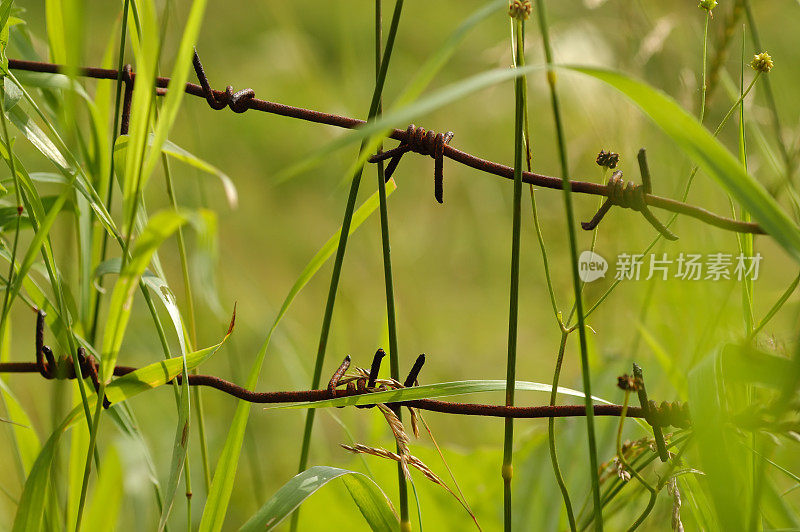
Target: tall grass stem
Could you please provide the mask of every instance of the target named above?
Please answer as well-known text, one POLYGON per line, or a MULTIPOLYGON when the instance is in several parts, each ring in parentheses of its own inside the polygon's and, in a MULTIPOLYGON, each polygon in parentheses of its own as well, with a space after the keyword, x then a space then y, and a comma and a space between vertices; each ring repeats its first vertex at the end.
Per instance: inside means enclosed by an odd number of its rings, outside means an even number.
MULTIPOLYGON (((312 389, 318 388, 321 378, 326 349, 345 252, 363 170, 363 164, 360 164, 354 173, 351 183, 340 233, 323 319, 312 381, 312 389)), ((403 0, 397 0, 393 14, 373 95, 368 116, 371 119, 375 117, 378 111, 403 7, 403 0)), ((306 415, 305 425, 298 470, 302 472, 307 466, 310 445, 310 441, 315 415, 315 409, 309 409, 306 415)), ((298 522, 298 512, 293 513, 290 529, 295 532, 298 522)), ((359 152, 359 158, 370 140, 366 138, 362 143, 359 152)))
MULTIPOLYGON (((568 167, 565 135, 561 115, 558 94, 556 87, 556 72, 548 68, 547 78, 550 89, 551 103, 557 134, 557 140, 563 183, 564 201, 567 220, 573 283, 579 338, 583 387, 586 409, 586 418, 592 498, 594 505, 595 521, 595 529, 601 531, 603 527, 598 468, 597 449, 591 387, 591 381, 583 303, 581 295, 581 281, 578 274, 578 262, 577 239, 571 191, 571 185, 568 180, 569 172, 568 167)), ((544 3, 543 0, 536 3, 547 66, 552 66, 553 58, 544 3)))

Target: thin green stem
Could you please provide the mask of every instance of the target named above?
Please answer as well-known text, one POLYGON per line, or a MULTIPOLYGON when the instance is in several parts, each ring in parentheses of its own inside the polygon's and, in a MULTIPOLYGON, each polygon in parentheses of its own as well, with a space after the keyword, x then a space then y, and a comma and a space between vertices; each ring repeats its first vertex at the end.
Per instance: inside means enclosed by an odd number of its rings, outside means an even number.
MULTIPOLYGON (((742 43, 742 47, 740 79, 739 116, 738 143, 740 163, 747 170, 746 140, 745 129, 745 112, 743 96, 744 90, 745 48, 746 39, 743 33, 742 43)), ((746 334, 751 333, 754 327, 753 300, 753 292, 754 286, 752 280, 745 276, 742 280, 742 294, 743 310, 746 334)), ((754 239, 752 235, 737 235, 741 254, 745 257, 752 257, 754 249, 754 239)), ((751 218, 748 212, 742 208, 741 215, 742 220, 750 221, 751 218)))
POLYGON ((563 326, 561 315, 559 310, 551 277, 548 255, 545 244, 541 227, 537 205, 535 197, 535 192, 533 186, 530 186, 531 205, 532 209, 534 226, 536 233, 538 244, 541 252, 546 284, 548 291, 549 298, 552 309, 559 326, 563 326))
POLYGON ((647 506, 630 528, 628 530, 631 532, 640 526, 644 520, 650 513, 655 504, 657 492, 641 475, 637 469, 633 467, 626 461, 622 448, 622 435, 624 424, 626 418, 630 394, 630 390, 625 390, 623 405, 619 420, 617 432, 616 447, 617 457, 624 471, 628 472, 636 478, 647 490, 650 494, 647 506))
MULTIPOLYGON (((747 88, 731 107, 714 131, 713 136, 716 137, 726 124, 733 113, 744 100, 762 74, 757 72, 747 88)), ((603 301, 605 301, 621 282, 618 278, 612 284, 585 313, 587 318, 596 310, 603 301)), ((696 175, 699 170, 699 166, 695 166, 692 170, 683 191, 682 198, 682 202, 687 199, 691 186, 696 175)), ((647 254, 663 237, 660 233, 652 240, 641 254, 647 254)), ((674 224, 677 219, 677 214, 673 214, 665 225, 668 229, 674 224)))
MULTIPOLYGON (((591 485, 595 516, 595 529, 601 531, 603 526, 598 469, 597 449, 591 387, 591 381, 583 303, 581 295, 581 283, 578 270, 577 236, 574 218, 574 210, 572 200, 572 188, 568 178, 569 174, 566 149, 566 143, 556 85, 556 74, 553 68, 548 68, 547 75, 556 130, 563 183, 564 199, 567 222, 572 267, 573 289, 575 297, 581 359, 583 390, 585 399, 587 432, 591 485)), ((552 67, 553 61, 544 1, 536 2, 547 66, 552 67)))
MULTIPOLYGON (((385 180, 385 171, 384 162, 380 161, 377 165, 377 180, 379 199, 381 234, 386 300, 389 344, 390 374, 392 378, 399 381, 399 356, 397 335, 396 314, 393 283, 387 198, 385 180)), ((399 500, 401 523, 401 530, 411 530, 408 500, 408 489, 402 465, 397 463, 399 500)), ((375 0, 375 43, 376 81, 380 72, 382 49, 382 27, 381 0, 375 0)), ((402 409, 395 410, 398 419, 402 420, 402 409)), ((377 117, 382 113, 382 103, 378 105, 377 117)))
MULTIPOLYGON (((786 182, 791 183, 793 175, 796 169, 794 162, 795 157, 789 151, 783 139, 780 119, 780 115, 770 81, 767 76, 764 82, 765 95, 772 117, 772 123, 776 139, 786 166, 786 182)), ((741 0, 744 5, 746 17, 748 21, 748 26, 755 46, 758 51, 763 51, 761 42, 750 4, 750 0, 741 0)))
POLYGON ((702 80, 701 95, 700 116, 699 120, 702 125, 705 116, 707 89, 707 54, 708 32, 709 20, 711 17, 711 12, 707 9, 705 18, 703 40, 702 67, 702 80))
POLYGON ((748 343, 752 341, 755 337, 768 323, 777 313, 783 306, 797 287, 800 282, 800 273, 782 294, 776 302, 770 309, 765 316, 751 332, 748 336, 746 342, 748 343))
POLYGON ((90 438, 83 478, 79 502, 76 519, 76 526, 75 531, 80 532, 82 517, 88 491, 88 486, 91 469, 91 462, 94 451, 96 447, 97 433, 98 433, 101 416, 103 409, 103 399, 105 395, 106 382, 101 380, 96 399, 95 411, 90 429, 90 438))
MULTIPOLYGON (((574 532, 576 529, 576 523, 572 504, 567 487, 562 474, 558 460, 555 436, 555 418, 550 417, 548 421, 548 438, 550 457, 556 479, 564 501, 570 528, 574 532)), ((566 345, 569 334, 568 330, 562 330, 560 345, 554 372, 549 404, 553 407, 556 403, 557 393, 566 345)))
MULTIPOLYGON (((524 141, 523 136, 525 97, 525 87, 522 77, 516 77, 515 82, 515 130, 514 153, 514 185, 512 215, 512 240, 510 286, 507 365, 505 405, 514 406, 517 345, 518 335, 519 285, 520 240, 521 228, 521 203, 524 141)), ((512 486, 513 468, 512 464, 513 452, 513 418, 505 418, 504 453, 502 469, 502 476, 504 484, 504 528, 507 532, 512 529, 512 486)), ((515 53, 515 64, 518 68, 524 64, 524 42, 522 34, 523 22, 517 19, 514 23, 516 40, 515 53)))
MULTIPOLYGON (((327 344, 340 277, 351 224, 363 170, 363 164, 359 164, 353 175, 346 205, 325 308, 312 381, 312 388, 316 389, 319 385, 321 378, 327 344)), ((378 111, 398 28, 403 6, 403 0, 397 0, 395 6, 382 58, 381 65, 373 95, 368 116, 372 120, 378 111)), ((315 415, 315 409, 309 409, 306 415, 305 425, 298 470, 305 470, 308 460, 311 436, 315 415)), ((290 530, 295 531, 297 527, 299 512, 293 514, 290 530)), ((366 138, 362 143, 359 152, 359 158, 370 140, 366 138)))
MULTIPOLYGON (((188 322, 188 328, 191 341, 189 351, 193 350, 197 347, 196 326, 194 307, 194 301, 188 264, 188 257, 183 230, 179 227, 176 232, 186 303, 188 322)), ((210 490, 211 480, 210 466, 205 429, 201 390, 197 387, 192 387, 191 392, 197 418, 204 477, 206 491, 210 490)), ((167 192, 172 208, 177 211, 178 205, 173 183, 171 169, 166 153, 161 155, 167 192)), ((193 373, 197 374, 197 370, 193 369, 193 373)))
MULTIPOLYGON (((15 271, 16 257, 18 246, 20 230, 20 222, 23 211, 23 207, 21 195, 14 157, 7 126, 5 118, 5 89, 0 90, 0 112, 3 116, 2 124, 3 134, 3 140, 9 155, 9 164, 13 180, 17 210, 15 229, 6 288, 4 292, 2 311, 0 314, 0 336, 4 335, 7 316, 9 311, 9 302, 10 292, 9 288, 12 283, 15 271)), ((4 78, 0 77, 0 82, 4 81, 4 78)))
MULTIPOLYGON (((617 478, 605 489, 602 495, 602 501, 603 507, 606 507, 621 491, 628 483, 617 478)), ((658 458, 658 454, 654 452, 642 452, 630 462, 630 466, 640 472, 642 471, 658 458)), ((661 480, 656 489, 660 491, 669 479, 669 473, 674 468, 674 464, 685 451, 688 447, 688 441, 678 452, 668 466, 666 470, 666 475, 661 475, 661 480)), ((668 443, 668 448, 673 448, 688 440, 692 434, 688 431, 684 432, 679 432, 673 434, 673 440, 668 443)), ((589 516, 588 519, 584 519, 579 526, 579 530, 584 531, 592 524, 593 516, 589 516)), ((585 504, 579 515, 583 515, 585 508, 585 504)))
MULTIPOLYGON (((125 0, 121 24, 120 43, 118 53, 118 69, 115 99, 114 124, 111 139, 109 170, 105 205, 107 213, 111 211, 113 195, 114 159, 114 148, 119 130, 122 89, 122 80, 124 64, 124 55, 126 39, 128 14, 130 0, 125 0)), ((97 289, 94 302, 92 320, 89 332, 89 342, 94 344, 96 340, 101 301, 103 291, 97 289)), ((108 232, 103 230, 101 244, 100 263, 104 262, 107 251, 108 232)), ((103 281, 101 277, 97 282, 101 288, 103 281)))

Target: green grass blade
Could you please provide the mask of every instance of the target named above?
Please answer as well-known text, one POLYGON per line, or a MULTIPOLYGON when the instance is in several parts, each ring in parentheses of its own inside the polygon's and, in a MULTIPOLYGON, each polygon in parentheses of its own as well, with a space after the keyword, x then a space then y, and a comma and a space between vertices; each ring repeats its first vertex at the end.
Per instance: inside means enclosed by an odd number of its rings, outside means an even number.
POLYGON ((745 520, 746 502, 749 498, 743 457, 735 442, 738 436, 730 426, 730 419, 727 412, 724 381, 720 371, 721 349, 708 356, 689 373, 689 402, 692 419, 704 421, 693 425, 693 432, 700 458, 701 469, 706 475, 707 485, 716 515, 716 522, 721 530, 740 530, 745 520))
POLYGON ((294 477, 280 488, 276 494, 260 508, 258 512, 240 528, 241 532, 252 532, 274 529, 309 497, 332 480, 342 478, 351 496, 373 531, 394 531, 399 529, 399 524, 386 496, 376 483, 361 473, 327 466, 314 466, 294 477))
MULTIPOLYGON (((232 490, 251 404, 240 400, 235 414, 222 452, 218 460, 210 492, 204 510, 200 526, 200 531, 216 531, 222 528, 232 490)), ((252 389, 257 382, 272 335, 297 295, 334 253, 339 241, 341 228, 326 242, 305 267, 293 285, 283 303, 252 366, 245 385, 248 389, 252 389)), ((378 207, 379 203, 378 192, 372 195, 355 211, 349 233, 352 234, 378 207)), ((387 185, 387 195, 395 191, 397 186, 393 179, 387 185)))
MULTIPOLYGON (((182 320, 176 297, 174 293, 165 280, 148 269, 141 274, 141 279, 144 284, 152 290, 163 304, 170 317, 181 347, 185 351, 185 338, 182 320)), ((121 258, 117 257, 106 260, 98 265, 92 276, 94 280, 101 279, 104 275, 113 273, 118 274, 121 266, 121 258)), ((208 226, 213 222, 213 218, 206 216, 203 221, 203 227, 199 228, 201 233, 204 234, 208 226)))
POLYGON ((152 0, 132 3, 138 8, 139 32, 131 32, 132 47, 136 58, 136 72, 131 107, 138 111, 132 114, 130 122, 130 148, 124 164, 125 172, 118 175, 123 176, 121 186, 123 193, 123 213, 124 219, 123 232, 126 236, 132 232, 138 195, 143 177, 143 167, 154 95, 154 88, 158 59, 160 52, 159 26, 152 0))
MULTIPOLYGON (((265 409, 317 408, 377 404, 432 398, 448 397, 476 393, 506 391, 506 380, 465 380, 433 384, 429 384, 400 389, 318 401, 275 405, 265 409)), ((550 384, 522 381, 516 381, 515 390, 522 391, 550 392, 552 388, 550 384)), ((557 393, 581 398, 585 397, 582 392, 564 387, 558 387, 557 393)), ((605 404, 612 404, 607 401, 597 397, 591 397, 594 401, 605 404)))
POLYGON ((66 189, 59 196, 50 208, 46 215, 39 226, 33 239, 20 264, 19 269, 13 280, 9 290, 9 305, 18 294, 25 278, 33 265, 43 246, 45 246, 45 253, 49 255, 53 252, 49 249, 48 236, 58 215, 66 200, 70 195, 70 190, 66 189))
MULTIPOLYGON (((186 460, 188 447, 190 404, 190 396, 188 379, 184 378, 182 382, 179 401, 177 427, 173 445, 173 450, 169 472, 169 479, 167 485, 158 527, 159 532, 163 531, 166 526, 172 508, 186 460)), ((180 371, 185 377, 189 373, 184 364, 180 371)))
POLYGON ((93 498, 87 508, 84 524, 84 530, 96 532, 112 532, 117 529, 117 522, 123 498, 124 480, 122 466, 118 452, 115 447, 110 447, 104 454, 103 464, 99 474, 99 480, 95 488, 93 498))
MULTIPOLYGON (((362 515, 373 531, 394 531, 398 530, 397 517, 386 494, 381 490, 380 486, 367 476, 362 474, 341 476, 342 481, 362 515)), ((419 500, 417 499, 418 511, 419 509, 419 500)))
POLYGON ((175 64, 170 79, 170 86, 180 89, 168 91, 159 110, 159 117, 150 145, 150 150, 145 160, 142 175, 141 189, 144 189, 146 183, 160 158, 161 148, 167 138, 168 133, 175 121, 185 93, 182 89, 185 85, 192 67, 192 59, 194 47, 198 37, 207 2, 207 0, 194 0, 185 25, 175 60, 175 64))
MULTIPOLYGON (((132 297, 139 285, 139 281, 157 248, 180 227, 189 222, 202 229, 204 214, 170 211, 161 211, 151 218, 144 230, 138 237, 130 258, 120 275, 114 287, 103 337, 101 356, 101 379, 105 382, 110 381, 131 312, 132 297)), ((179 333, 179 341, 183 343, 183 335, 179 333)), ((186 348, 182 344, 182 350, 186 348)))
MULTIPOLYGON (((77 421, 83 411, 83 405, 77 405, 50 436, 37 457, 29 474, 18 505, 13 528, 14 532, 37 532, 41 529, 42 513, 42 502, 45 498, 51 467, 57 446, 63 433, 77 421)), ((106 395, 112 403, 119 403, 143 392, 162 385, 169 381, 182 372, 184 365, 184 360, 181 356, 152 364, 115 380, 106 387, 106 395)), ((188 354, 185 359, 186 368, 193 369, 216 353, 229 337, 233 328, 233 318, 227 333, 221 342, 211 347, 188 354)), ((88 399, 90 409, 96 402, 97 396, 93 394, 88 399)))
MULTIPOLYGON (((507 7, 507 0, 498 0, 489 3, 472 14, 452 33, 441 47, 427 59, 394 103, 392 108, 403 108, 418 98, 457 49, 470 30, 499 10, 507 7)), ((276 182, 282 182, 310 169, 324 161, 331 153, 349 144, 365 139, 369 134, 351 139, 343 139, 335 141, 324 146, 305 157, 303 161, 280 173, 276 178, 276 182)), ((380 141, 380 137, 369 145, 365 153, 369 154, 374 153, 374 149, 380 141)), ((365 159, 360 158, 346 174, 352 176, 352 169, 363 163, 365 159)), ((372 134, 376 133, 386 128, 378 128, 372 134)), ((404 126, 409 123, 405 121, 404 126)))
POLYGON ((693 117, 683 110, 677 102, 664 93, 644 83, 617 72, 589 67, 571 66, 565 68, 591 76, 610 85, 628 97, 654 121, 702 170, 720 183, 784 249, 794 259, 800 262, 800 230, 760 183, 750 176, 735 156, 693 117))
MULTIPOLYGON (((161 148, 161 152, 175 159, 190 165, 199 170, 218 177, 223 187, 228 202, 231 208, 236 208, 238 201, 238 194, 235 185, 228 175, 218 168, 207 162, 181 147, 166 139, 162 144, 161 148)), ((115 160, 124 161, 128 148, 130 137, 126 135, 122 135, 118 139, 115 145, 115 160)), ((155 135, 151 134, 148 137, 148 146, 154 146, 155 135)))
POLYGON ((50 480, 50 471, 57 445, 61 436, 68 426, 75 422, 83 412, 83 406, 79 405, 73 409, 66 421, 54 431, 44 445, 32 467, 25 483, 24 489, 18 505, 13 526, 13 532, 40 532, 43 515, 43 502, 46 496, 48 484, 50 480))
POLYGON ((11 428, 15 445, 24 473, 27 474, 30 470, 35 461, 37 455, 41 448, 41 443, 33 427, 34 426, 29 416, 19 401, 13 393, 8 387, 4 380, 0 378, 0 391, 9 419, 13 424, 11 428))
POLYGON ((228 203, 231 208, 235 208, 238 203, 238 194, 235 185, 228 175, 218 168, 168 140, 165 140, 161 148, 161 152, 166 154, 175 159, 190 165, 197 169, 209 174, 214 175, 219 179, 223 187, 228 203))
MULTIPOLYGON (((67 498, 65 507, 67 530, 75 530, 77 523, 78 509, 80 505, 80 497, 85 464, 86 452, 89 442, 89 430, 84 424, 76 424, 71 430, 68 459, 68 469, 66 481, 68 486, 67 491, 67 498)), ((72 407, 77 406, 81 401, 80 393, 75 383, 72 383, 72 407)))
POLYGON ((176 357, 153 363, 112 381, 106 388, 106 396, 112 404, 121 402, 142 392, 164 385, 182 373, 185 359, 186 368, 190 370, 195 368, 210 358, 222 347, 229 337, 233 329, 235 318, 234 314, 225 337, 217 344, 188 354, 184 357, 176 357))

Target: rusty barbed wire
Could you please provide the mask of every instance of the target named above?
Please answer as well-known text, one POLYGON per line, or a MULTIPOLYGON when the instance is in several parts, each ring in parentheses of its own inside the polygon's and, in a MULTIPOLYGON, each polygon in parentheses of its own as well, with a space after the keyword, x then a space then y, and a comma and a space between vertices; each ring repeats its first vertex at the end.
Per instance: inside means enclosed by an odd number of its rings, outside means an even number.
MULTIPOLYGON (((333 375, 325 389, 314 390, 259 392, 251 391, 234 383, 213 375, 191 374, 187 375, 188 385, 211 387, 238 399, 257 404, 275 404, 309 402, 363 395, 385 390, 406 388, 416 385, 418 376, 425 362, 425 355, 419 355, 403 384, 390 379, 381 381, 377 379, 381 361, 386 354, 380 348, 375 355, 369 372, 360 369, 356 375, 345 375, 350 363, 350 356, 346 357, 333 375), (345 389, 337 389, 342 384, 346 385, 345 389)), ((582 405, 511 406, 443 401, 431 399, 418 399, 405 401, 386 403, 391 408, 405 407, 454 415, 532 419, 539 418, 582 417, 586 415, 586 407, 582 405)), ((0 373, 38 373, 46 379, 76 379, 76 370, 68 356, 56 359, 49 347, 44 344, 44 311, 38 310, 37 315, 35 338, 36 353, 34 362, 0 362, 0 373)), ((685 403, 657 403, 645 401, 646 407, 628 407, 626 417, 642 418, 655 428, 672 426, 686 428, 692 425, 688 407, 685 403)), ((78 360, 81 377, 91 379, 95 391, 99 390, 98 363, 92 355, 79 348, 78 360)), ((624 406, 614 404, 593 404, 594 415, 620 417, 624 406)), ((136 371, 135 367, 117 365, 112 373, 116 377, 122 377, 136 371)), ((654 430, 656 441, 663 440, 660 430, 654 430)), ((108 408, 112 405, 104 397, 104 406, 108 408)), ((173 380, 182 385, 182 375, 173 380)), ((375 405, 354 405, 364 409, 375 405)))
MULTIPOLYGON (((196 51, 193 62, 200 85, 187 82, 183 90, 188 94, 206 99, 212 109, 221 109, 228 107, 238 114, 250 109, 291 118, 348 129, 358 129, 368 123, 359 119, 292 106, 256 98, 253 89, 245 89, 234 93, 230 85, 223 91, 212 89, 196 51)), ((412 126, 404 130, 394 128, 387 137, 401 142, 398 147, 385 153, 392 153, 393 171, 403 153, 410 151, 432 156, 435 161, 435 193, 437 201, 442 201, 442 174, 443 158, 447 158, 474 169, 508 179, 514 179, 514 171, 512 167, 481 158, 457 149, 450 145, 451 133, 430 135, 426 130, 412 126), (417 140, 422 132, 422 138, 417 140)), ((705 209, 676 200, 655 195, 642 190, 640 206, 653 207, 689 216, 719 228, 740 233, 765 234, 764 230, 755 222, 746 222, 720 216, 705 209)), ((123 82, 132 89, 136 74, 126 67, 123 71, 93 67, 81 67, 77 71, 82 77, 123 82)), ((602 184, 576 180, 567 180, 572 192, 613 198, 616 189, 612 183, 602 184)), ((64 66, 52 63, 12 59, 8 59, 9 69, 53 74, 65 72, 64 66)), ((544 188, 562 190, 565 182, 560 178, 524 171, 522 178, 523 182, 544 188)), ((157 96, 166 94, 171 78, 157 77, 154 83, 157 96)), ((637 208, 656 228, 659 222, 654 223, 648 209, 637 208)), ((383 156, 379 156, 373 160, 383 160, 383 156)))
MULTIPOLYGON (((652 226, 665 238, 672 241, 677 240, 677 236, 673 233, 653 215, 646 202, 646 196, 652 193, 652 184, 646 157, 646 150, 641 148, 637 157, 643 184, 638 185, 630 181, 626 184, 623 178, 622 171, 617 171, 612 174, 607 183, 609 194, 608 198, 599 209, 593 218, 588 222, 581 223, 582 228, 586 230, 594 230, 610 209, 614 205, 639 211, 652 226)), ((602 151, 598 159, 598 165, 602 156, 604 164, 609 164, 609 155, 602 151)))

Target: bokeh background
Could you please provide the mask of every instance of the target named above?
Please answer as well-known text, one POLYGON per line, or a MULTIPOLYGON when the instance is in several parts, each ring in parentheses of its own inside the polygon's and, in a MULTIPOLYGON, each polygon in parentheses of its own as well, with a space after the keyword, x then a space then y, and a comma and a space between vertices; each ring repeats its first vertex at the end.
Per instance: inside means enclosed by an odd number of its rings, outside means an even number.
MULTIPOLYGON (((355 147, 338 150, 313 169, 280 184, 275 177, 343 134, 341 130, 259 113, 213 112, 202 98, 187 98, 169 139, 223 169, 239 189, 239 207, 230 209, 218 181, 178 162, 173 165, 179 201, 188 207, 207 206, 218 213, 217 309, 207 297, 197 300, 199 345, 215 344, 224 332, 230 311, 237 304, 237 324, 232 340, 200 371, 242 382, 284 298, 305 264, 340 225, 347 193, 346 172, 356 154, 355 147)), ((511 231, 511 182, 445 161, 444 205, 434 202, 431 158, 406 155, 394 177, 399 187, 389 201, 401 368, 408 368, 419 353, 428 355, 420 383, 505 378, 511 231)), ((362 118, 367 113, 374 77, 372 1, 222 3, 211 0, 197 47, 213 87, 253 88, 259 98, 362 118)), ((594 394, 613 402, 622 400, 614 379, 636 361, 644 367, 650 396, 668 400, 686 399, 686 374, 719 343, 743 337, 740 285, 735 281, 643 280, 623 282, 589 319, 594 394)), ((698 113, 704 12, 693 1, 658 3, 623 0, 548 2, 556 61, 617 69, 665 90, 693 114, 698 113)), ((572 178, 601 182, 603 174, 593 161, 601 148, 618 151, 626 178, 639 181, 635 152, 646 146, 657 194, 678 198, 692 164, 654 125, 620 95, 588 78, 562 72, 559 77, 572 178)), ((378 347, 388 348, 379 223, 375 214, 353 235, 348 246, 323 376, 332 372, 346 354, 365 367, 378 347)), ((238 527, 296 472, 305 411, 266 410, 253 407, 226 526, 238 527)), ((485 531, 498 529, 502 520, 502 420, 430 415, 424 415, 485 531)), ((518 379, 551 383, 560 334, 550 306, 527 193, 524 189, 518 379)), ((257 389, 261 390, 307 389, 310 382, 331 270, 329 262, 297 298, 272 341, 257 389)), ((513 83, 503 83, 454 102, 416 121, 428 129, 455 131, 454 147, 506 164, 513 160, 513 83)), ((473 0, 407 1, 384 93, 387 109, 417 71, 467 16, 485 3, 473 0)), ((563 528, 562 505, 547 453, 546 422, 533 420, 516 423, 515 512, 519 530, 563 528)), ((319 411, 309 462, 363 470, 366 464, 387 493, 396 500, 395 465, 374 457, 356 458, 338 447, 353 440, 375 447, 390 447, 392 438, 378 410, 319 411)), ((795 0, 753 1, 761 39, 777 64, 770 75, 788 145, 796 145, 800 111, 797 33, 800 7, 795 0)), ((427 91, 434 90, 483 71, 510 65, 509 21, 502 10, 471 31, 427 91)), ((125 451, 125 496, 119 529, 149 529, 157 518, 141 459, 127 438, 105 422, 99 451, 113 446, 125 451)), ((559 308, 568 314, 573 302, 562 193, 543 189, 536 192, 559 308)), ((131 404, 162 481, 166 482, 176 419, 173 395, 165 389, 136 397, 131 404)), ((766 185, 780 182, 783 172, 761 83, 747 100, 750 172, 766 185)), ((543 73, 533 73, 527 82, 534 171, 558 176, 553 120, 543 73)), ((38 376, 20 376, 6 380, 32 414, 40 437, 46 437, 66 409, 68 384, 43 383, 38 376)), ((634 212, 614 209, 601 224, 595 250, 611 261, 620 253, 641 253, 656 233, 634 212)), ((329 486, 302 505, 302 530, 360 528, 364 523, 343 488, 329 486)), ((580 509, 589 493, 584 420, 558 420, 559 453, 574 501, 580 509)), ((796 275, 796 265, 766 238, 757 238, 755 247, 764 257, 755 290, 755 318, 760 319, 796 275)), ((682 216, 673 228, 681 240, 657 245, 655 253, 738 253, 736 235, 682 216)), ((416 484, 427 530, 465 530, 472 520, 447 493, 418 476, 416 484)), ((116 42, 119 2, 87 2, 86 64, 98 65, 109 42, 116 42)), ((160 358, 160 346, 141 299, 119 361, 137 366, 160 358)), ((223 445, 237 401, 211 389, 202 393, 212 467, 223 445)), ((795 294, 758 340, 782 352, 790 347, 797 324, 798 299, 795 294)), ((710 177, 699 173, 688 201, 727 216, 731 210, 726 194, 710 177)), ((33 352, 33 316, 22 307, 13 313, 13 358, 26 361, 33 352)), ((194 517, 198 521, 206 495, 195 423, 191 439, 194 517)), ((167 26, 166 73, 188 9, 188 2, 175 2, 167 26)), ((160 250, 168 281, 183 303, 177 249, 173 241, 160 250)), ((577 335, 567 345, 562 385, 581 388, 577 335)), ((21 2, 30 31, 43 40, 47 32, 42 2, 21 2)), ((710 98, 706 124, 713 129, 733 102, 723 85, 710 98)), ((447 474, 428 438, 412 441, 412 451, 445 479, 447 474)), ((742 31, 737 27, 723 70, 738 85, 742 31)), ((601 462, 612 458, 615 421, 598 419, 601 462)), ((156 175, 146 191, 149 212, 168 207, 163 179, 156 175)), ((709 56, 713 56, 731 6, 725 1, 711 22, 709 56)), ((529 64, 544 61, 537 25, 529 22, 526 47, 529 64)), ((661 530, 669 528, 670 499, 662 495, 648 526, 661 530)), ((587 221, 597 208, 597 197, 575 196, 576 217, 587 221)), ((589 306, 612 284, 614 271, 585 287, 589 306)), ((0 528, 10 527, 15 505, 0 495, 0 528)), ((622 510, 619 523, 629 523, 646 501, 639 497, 622 510)), ((360 199, 376 190, 375 169, 366 169, 360 199)), ((519 404, 546 404, 546 393, 518 393, 519 404)), ((0 430, 0 464, 9 462, 9 430, 0 430)), ((780 449, 774 460, 788 467, 797 464, 797 455, 780 449)), ((20 494, 21 486, 12 475, 2 481, 9 494, 20 494)), ((173 519, 184 521, 185 499, 178 496, 173 519)), ((632 422, 625 433, 632 440, 647 434, 632 422)), ((721 136, 735 150, 735 122, 721 136)), ((195 278, 195 290, 214 292, 207 279, 195 278)), ((591 233, 580 232, 580 250, 590 247, 591 233)), ((470 399, 500 403, 500 393, 470 399)), ((749 35, 744 49, 749 58, 755 51, 749 35)), ((35 44, 44 59, 48 54, 44 40, 35 44)), ((63 242, 57 252, 66 257, 73 250, 63 242)), ((800 489, 786 498, 797 505, 800 489)), ((693 523, 688 508, 683 522, 693 523)))

